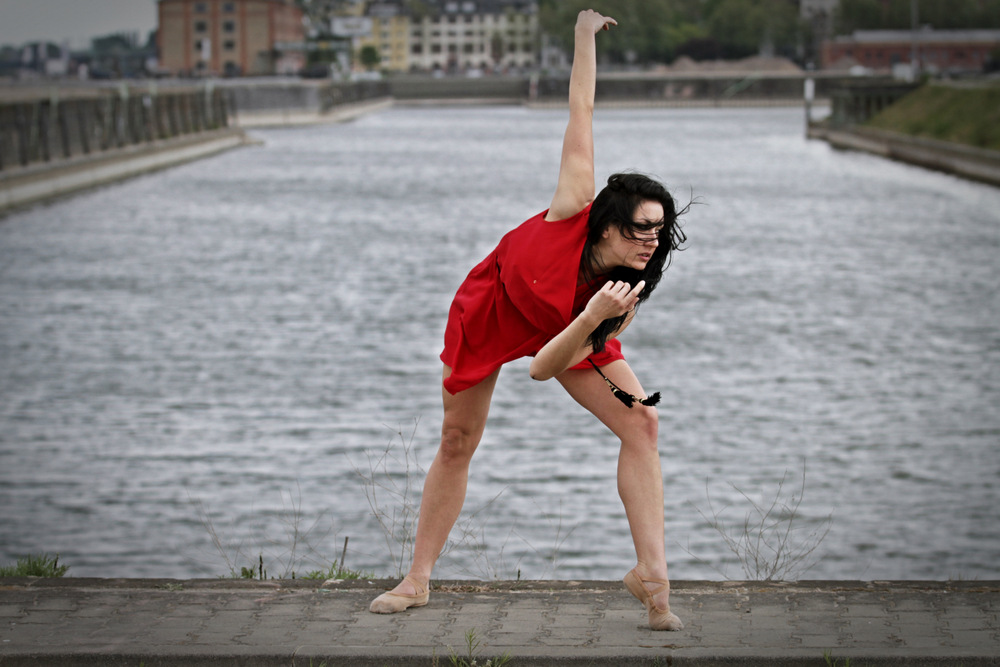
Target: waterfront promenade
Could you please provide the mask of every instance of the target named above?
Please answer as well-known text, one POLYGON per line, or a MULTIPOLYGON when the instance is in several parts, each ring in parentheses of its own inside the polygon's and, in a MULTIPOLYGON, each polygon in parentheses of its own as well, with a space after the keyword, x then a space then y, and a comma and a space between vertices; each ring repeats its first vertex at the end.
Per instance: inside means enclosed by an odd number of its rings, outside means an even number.
POLYGON ((434 582, 429 606, 388 617, 367 612, 369 601, 392 584, 388 581, 326 582, 315 581, 62 579, 0 578, 0 665, 38 665, 342 665, 361 666, 450 664, 451 655, 469 659, 468 633, 475 632, 477 664, 506 653, 511 667, 558 665, 942 665, 968 667, 1000 664, 1000 582, 872 582, 842 581, 779 583, 681 581, 673 583, 672 606, 687 625, 681 632, 651 632, 645 625, 645 613, 618 581, 434 582))

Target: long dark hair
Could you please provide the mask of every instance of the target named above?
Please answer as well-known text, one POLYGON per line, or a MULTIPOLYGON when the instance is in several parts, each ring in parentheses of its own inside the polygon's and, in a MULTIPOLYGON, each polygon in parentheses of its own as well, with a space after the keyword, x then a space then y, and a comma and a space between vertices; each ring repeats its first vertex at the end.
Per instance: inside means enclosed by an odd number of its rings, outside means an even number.
MULTIPOLYGON (((618 173, 610 176, 607 185, 595 198, 589 214, 588 233, 581 259, 582 276, 588 283, 596 279, 598 263, 594 253, 595 246, 601 241, 604 232, 610 225, 615 225, 624 238, 634 239, 645 230, 634 222, 635 212, 644 200, 657 201, 663 206, 664 216, 658 239, 659 245, 642 271, 622 266, 613 268, 606 276, 607 280, 622 281, 634 286, 642 279, 646 284, 639 297, 639 304, 643 303, 655 290, 671 260, 672 254, 686 239, 677 219, 691 208, 689 204, 680 209, 669 191, 658 181, 639 173, 618 173)), ((593 331, 588 340, 596 352, 602 351, 610 335, 624 323, 627 315, 605 320, 593 331)))

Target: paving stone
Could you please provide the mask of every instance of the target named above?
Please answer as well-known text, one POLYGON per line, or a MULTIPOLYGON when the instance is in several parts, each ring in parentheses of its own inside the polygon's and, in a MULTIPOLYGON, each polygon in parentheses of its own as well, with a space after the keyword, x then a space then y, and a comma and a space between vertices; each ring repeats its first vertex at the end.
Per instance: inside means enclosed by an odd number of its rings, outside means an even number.
POLYGON ((475 584, 456 582, 433 592, 430 605, 395 615, 371 615, 366 608, 383 583, 356 582, 316 589, 315 583, 293 582, 86 580, 78 585, 68 580, 6 580, 0 590, 0 663, 3 667, 45 663, 184 665, 194 664, 315 665, 365 667, 446 664, 449 654, 467 655, 465 632, 475 629, 483 658, 508 652, 516 665, 598 665, 665 664, 704 665, 820 662, 825 653, 863 665, 994 665, 1000 650, 997 604, 1000 582, 804 582, 799 584, 673 582, 673 607, 688 626, 681 632, 652 632, 645 624, 645 611, 619 582, 530 582, 475 584))

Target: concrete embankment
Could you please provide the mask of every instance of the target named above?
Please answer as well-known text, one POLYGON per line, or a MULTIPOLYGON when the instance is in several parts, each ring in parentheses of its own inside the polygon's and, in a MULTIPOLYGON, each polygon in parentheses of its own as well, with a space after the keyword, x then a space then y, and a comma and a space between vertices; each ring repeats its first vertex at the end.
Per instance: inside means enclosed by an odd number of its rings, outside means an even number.
POLYGON ((362 116, 389 108, 393 105, 393 99, 385 97, 375 99, 343 104, 324 110, 312 108, 281 107, 270 109, 261 109, 237 111, 233 116, 233 124, 243 128, 272 127, 282 127, 346 122, 362 116))
POLYGON ((0 172, 0 212, 36 203, 201 158, 248 143, 245 133, 238 128, 226 128, 133 146, 129 146, 104 153, 33 165, 25 168, 0 172))
POLYGON ((983 149, 956 143, 911 136, 895 132, 865 127, 832 128, 821 125, 811 125, 807 131, 807 137, 825 140, 832 146, 842 149, 863 151, 899 161, 947 173, 1000 187, 1000 151, 983 149))
POLYGON ((979 666, 1000 664, 1000 582, 858 581, 808 581, 792 583, 673 581, 670 605, 686 625, 680 632, 649 631, 645 611, 619 581, 433 581, 429 605, 390 616, 369 613, 369 601, 395 583, 390 581, 321 582, 317 581, 57 579, 0 578, 0 665, 48 665, 315 665, 363 667, 448 664, 451 656, 484 665, 492 657, 509 654, 511 666, 595 665, 740 665, 979 666), (479 643, 470 656, 466 638, 471 631, 479 643))
POLYGON ((203 86, 180 82, 151 82, 135 87, 86 86, 77 84, 49 87, 35 85, 11 86, 0 91, 0 213, 152 171, 173 166, 253 142, 244 128, 346 121, 391 106, 382 84, 331 84, 290 81, 239 82, 206 82, 203 86))
POLYGON ((227 79, 217 84, 227 97, 231 123, 244 128, 257 127, 305 125, 348 121, 360 116, 387 108, 392 104, 391 92, 386 84, 380 81, 344 82, 332 82, 328 80, 261 79, 227 79))

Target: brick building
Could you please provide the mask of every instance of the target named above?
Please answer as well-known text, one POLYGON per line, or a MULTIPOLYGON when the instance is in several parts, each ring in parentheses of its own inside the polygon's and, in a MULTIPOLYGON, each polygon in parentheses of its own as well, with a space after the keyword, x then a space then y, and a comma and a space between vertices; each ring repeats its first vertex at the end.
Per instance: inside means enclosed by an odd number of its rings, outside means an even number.
POLYGON ((289 74, 298 72, 305 65, 303 12, 290 0, 158 0, 158 44, 160 52, 160 68, 172 74, 189 75, 250 75, 289 74))
POLYGON ((1000 48, 1000 30, 948 30, 942 31, 923 29, 916 31, 857 31, 850 35, 837 37, 823 43, 821 60, 823 68, 832 68, 844 63, 856 64, 877 71, 887 71, 898 65, 911 63, 915 54, 920 71, 932 72, 982 71, 992 54, 1000 48))

